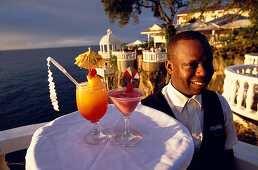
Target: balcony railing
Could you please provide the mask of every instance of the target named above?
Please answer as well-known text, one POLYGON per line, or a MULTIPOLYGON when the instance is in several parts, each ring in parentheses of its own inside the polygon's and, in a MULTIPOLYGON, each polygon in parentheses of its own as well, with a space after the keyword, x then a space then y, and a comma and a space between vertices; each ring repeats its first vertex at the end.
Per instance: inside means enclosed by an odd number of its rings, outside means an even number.
POLYGON ((143 61, 146 62, 165 62, 167 58, 167 52, 162 52, 148 51, 144 51, 142 52, 143 56, 143 61))
POLYGON ((125 61, 132 60, 136 60, 136 56, 137 56, 136 52, 132 52, 118 51, 113 51, 112 54, 113 55, 117 56, 117 61, 125 61))
POLYGON ((99 54, 105 59, 109 59, 111 55, 109 52, 98 51, 98 55, 99 54))
POLYGON ((96 68, 97 74, 102 77, 106 77, 106 76, 114 74, 114 70, 110 68, 104 67, 100 68, 96 68))
POLYGON ((248 54, 245 54, 245 57, 244 64, 258 64, 258 53, 252 53, 248 54))
POLYGON ((224 82, 224 90, 223 95, 227 100, 228 101, 230 106, 233 111, 241 115, 252 119, 258 121, 257 105, 258 95, 258 65, 234 65, 226 68, 225 73, 226 76, 224 82))

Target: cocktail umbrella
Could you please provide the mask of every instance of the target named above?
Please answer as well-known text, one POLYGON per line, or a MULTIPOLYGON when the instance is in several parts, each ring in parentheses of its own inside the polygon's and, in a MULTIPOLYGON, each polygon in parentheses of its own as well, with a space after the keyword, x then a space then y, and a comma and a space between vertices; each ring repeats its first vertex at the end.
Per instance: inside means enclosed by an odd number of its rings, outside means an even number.
POLYGON ((79 56, 75 58, 76 62, 73 64, 75 64, 82 68, 89 69, 94 69, 100 67, 102 67, 105 63, 105 61, 101 55, 93 51, 92 52, 90 48, 89 47, 89 51, 79 55, 79 56))
POLYGON ((132 82, 133 79, 134 80, 139 81, 139 75, 136 69, 132 67, 128 67, 125 72, 124 74, 125 76, 130 78, 132 82))

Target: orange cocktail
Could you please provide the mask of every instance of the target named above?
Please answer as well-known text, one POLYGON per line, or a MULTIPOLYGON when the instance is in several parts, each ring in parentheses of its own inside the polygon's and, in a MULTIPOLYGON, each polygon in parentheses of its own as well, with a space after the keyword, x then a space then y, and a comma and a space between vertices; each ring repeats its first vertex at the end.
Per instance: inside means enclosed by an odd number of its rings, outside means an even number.
POLYGON ((88 120, 92 123, 98 122, 105 114, 107 110, 108 106, 108 100, 107 91, 104 83, 97 87, 89 87, 87 82, 86 82, 78 84, 80 85, 76 87, 76 99, 78 110, 83 117, 88 120))
POLYGON ((77 107, 79 112, 85 119, 89 120, 92 124, 92 129, 84 138, 86 143, 88 144, 95 145, 104 143, 109 139, 109 135, 106 135, 102 133, 99 127, 99 121, 105 114, 107 110, 108 106, 108 100, 107 91, 105 85, 105 83, 101 82, 99 78, 97 76, 93 78, 89 77, 88 82, 80 83, 76 88, 76 97, 77 107))

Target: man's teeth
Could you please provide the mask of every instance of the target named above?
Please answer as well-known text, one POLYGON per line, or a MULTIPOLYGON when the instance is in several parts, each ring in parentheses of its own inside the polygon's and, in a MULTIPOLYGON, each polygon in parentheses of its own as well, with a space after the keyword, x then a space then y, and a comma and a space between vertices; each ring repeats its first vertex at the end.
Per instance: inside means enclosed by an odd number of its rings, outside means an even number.
POLYGON ((192 82, 193 84, 200 85, 204 85, 204 83, 198 82, 192 82))

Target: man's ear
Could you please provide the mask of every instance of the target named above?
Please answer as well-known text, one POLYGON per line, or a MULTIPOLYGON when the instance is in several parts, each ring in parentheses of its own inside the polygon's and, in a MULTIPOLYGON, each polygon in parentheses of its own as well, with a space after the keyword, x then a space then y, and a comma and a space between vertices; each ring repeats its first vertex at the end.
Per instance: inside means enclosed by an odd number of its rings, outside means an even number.
POLYGON ((165 66, 168 73, 171 74, 172 74, 173 70, 173 64, 170 60, 166 60, 165 62, 165 66))

